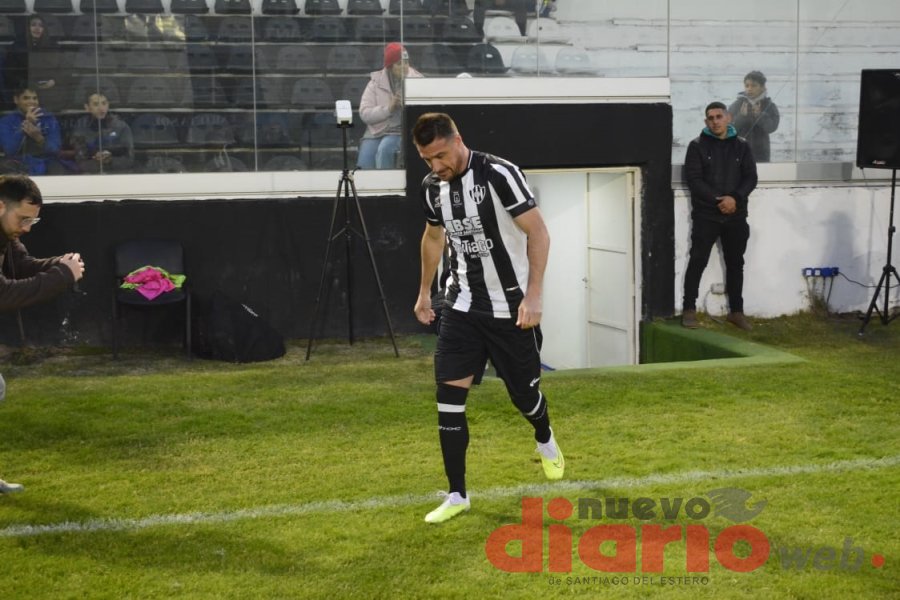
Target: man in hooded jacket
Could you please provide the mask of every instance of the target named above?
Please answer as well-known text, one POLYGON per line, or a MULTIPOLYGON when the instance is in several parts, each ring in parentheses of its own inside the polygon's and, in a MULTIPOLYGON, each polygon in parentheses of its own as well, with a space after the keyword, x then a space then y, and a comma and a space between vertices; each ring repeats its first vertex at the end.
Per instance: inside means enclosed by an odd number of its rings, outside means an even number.
POLYGON ((737 135, 725 105, 720 102, 712 102, 705 108, 705 127, 699 136, 689 143, 684 167, 685 178, 691 193, 692 217, 691 247, 684 283, 682 325, 689 328, 697 328, 696 305, 700 280, 716 241, 721 240, 726 273, 726 290, 730 310, 726 320, 747 331, 753 328, 743 313, 743 276, 744 256, 750 232, 747 220, 749 195, 755 189, 757 182, 756 163, 748 142, 737 135))

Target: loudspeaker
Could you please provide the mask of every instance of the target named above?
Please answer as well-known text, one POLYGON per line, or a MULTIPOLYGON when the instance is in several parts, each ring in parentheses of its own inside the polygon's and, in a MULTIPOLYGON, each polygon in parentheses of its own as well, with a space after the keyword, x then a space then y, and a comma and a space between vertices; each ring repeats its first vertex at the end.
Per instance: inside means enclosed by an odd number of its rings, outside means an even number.
POLYGON ((856 166, 862 168, 900 169, 900 69, 867 69, 861 71, 861 83, 856 166))

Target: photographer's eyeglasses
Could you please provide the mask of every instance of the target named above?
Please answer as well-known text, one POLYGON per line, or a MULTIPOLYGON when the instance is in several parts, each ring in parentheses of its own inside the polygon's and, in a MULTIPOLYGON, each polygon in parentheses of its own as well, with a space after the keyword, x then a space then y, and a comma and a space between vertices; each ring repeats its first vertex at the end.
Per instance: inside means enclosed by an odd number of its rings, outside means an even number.
POLYGON ((40 222, 41 218, 37 217, 28 217, 20 219, 20 227, 30 227, 35 225, 40 222))

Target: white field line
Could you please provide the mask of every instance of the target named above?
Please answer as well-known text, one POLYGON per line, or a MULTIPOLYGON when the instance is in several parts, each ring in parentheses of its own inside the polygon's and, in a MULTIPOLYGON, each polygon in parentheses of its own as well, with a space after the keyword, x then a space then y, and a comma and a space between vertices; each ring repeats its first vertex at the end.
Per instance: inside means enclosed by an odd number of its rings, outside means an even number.
MULTIPOLYGON (((184 525, 213 524, 272 517, 301 516, 312 514, 330 514, 403 507, 431 503, 437 499, 436 494, 421 494, 378 497, 353 501, 330 500, 288 505, 273 505, 225 512, 170 514, 154 515, 142 518, 98 518, 84 521, 37 525, 12 525, 0 530, 0 538, 16 538, 65 533, 77 533, 131 531, 166 525, 184 525)), ((778 477, 796 475, 860 471, 887 468, 900 465, 900 454, 876 459, 868 458, 820 464, 778 466, 738 470, 698 471, 664 474, 653 474, 641 477, 621 477, 598 480, 580 480, 491 488, 484 490, 471 490, 471 495, 477 499, 500 499, 527 496, 537 496, 595 488, 604 490, 641 488, 649 485, 691 483, 761 477, 778 477)))

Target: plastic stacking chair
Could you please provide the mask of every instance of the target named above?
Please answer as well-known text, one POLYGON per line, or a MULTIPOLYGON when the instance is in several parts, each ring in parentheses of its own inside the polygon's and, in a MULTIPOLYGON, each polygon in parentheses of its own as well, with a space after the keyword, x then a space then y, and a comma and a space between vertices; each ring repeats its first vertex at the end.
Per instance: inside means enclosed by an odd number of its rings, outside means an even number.
POLYGON ((191 359, 191 297, 187 280, 181 288, 165 292, 150 301, 136 290, 123 289, 119 287, 125 276, 135 270, 145 266, 159 267, 171 274, 186 274, 183 248, 181 242, 164 240, 137 240, 120 243, 116 246, 114 252, 114 282, 112 298, 112 348, 114 360, 118 358, 119 338, 120 305, 125 305, 145 310, 184 302, 185 312, 184 345, 187 358, 191 359))

